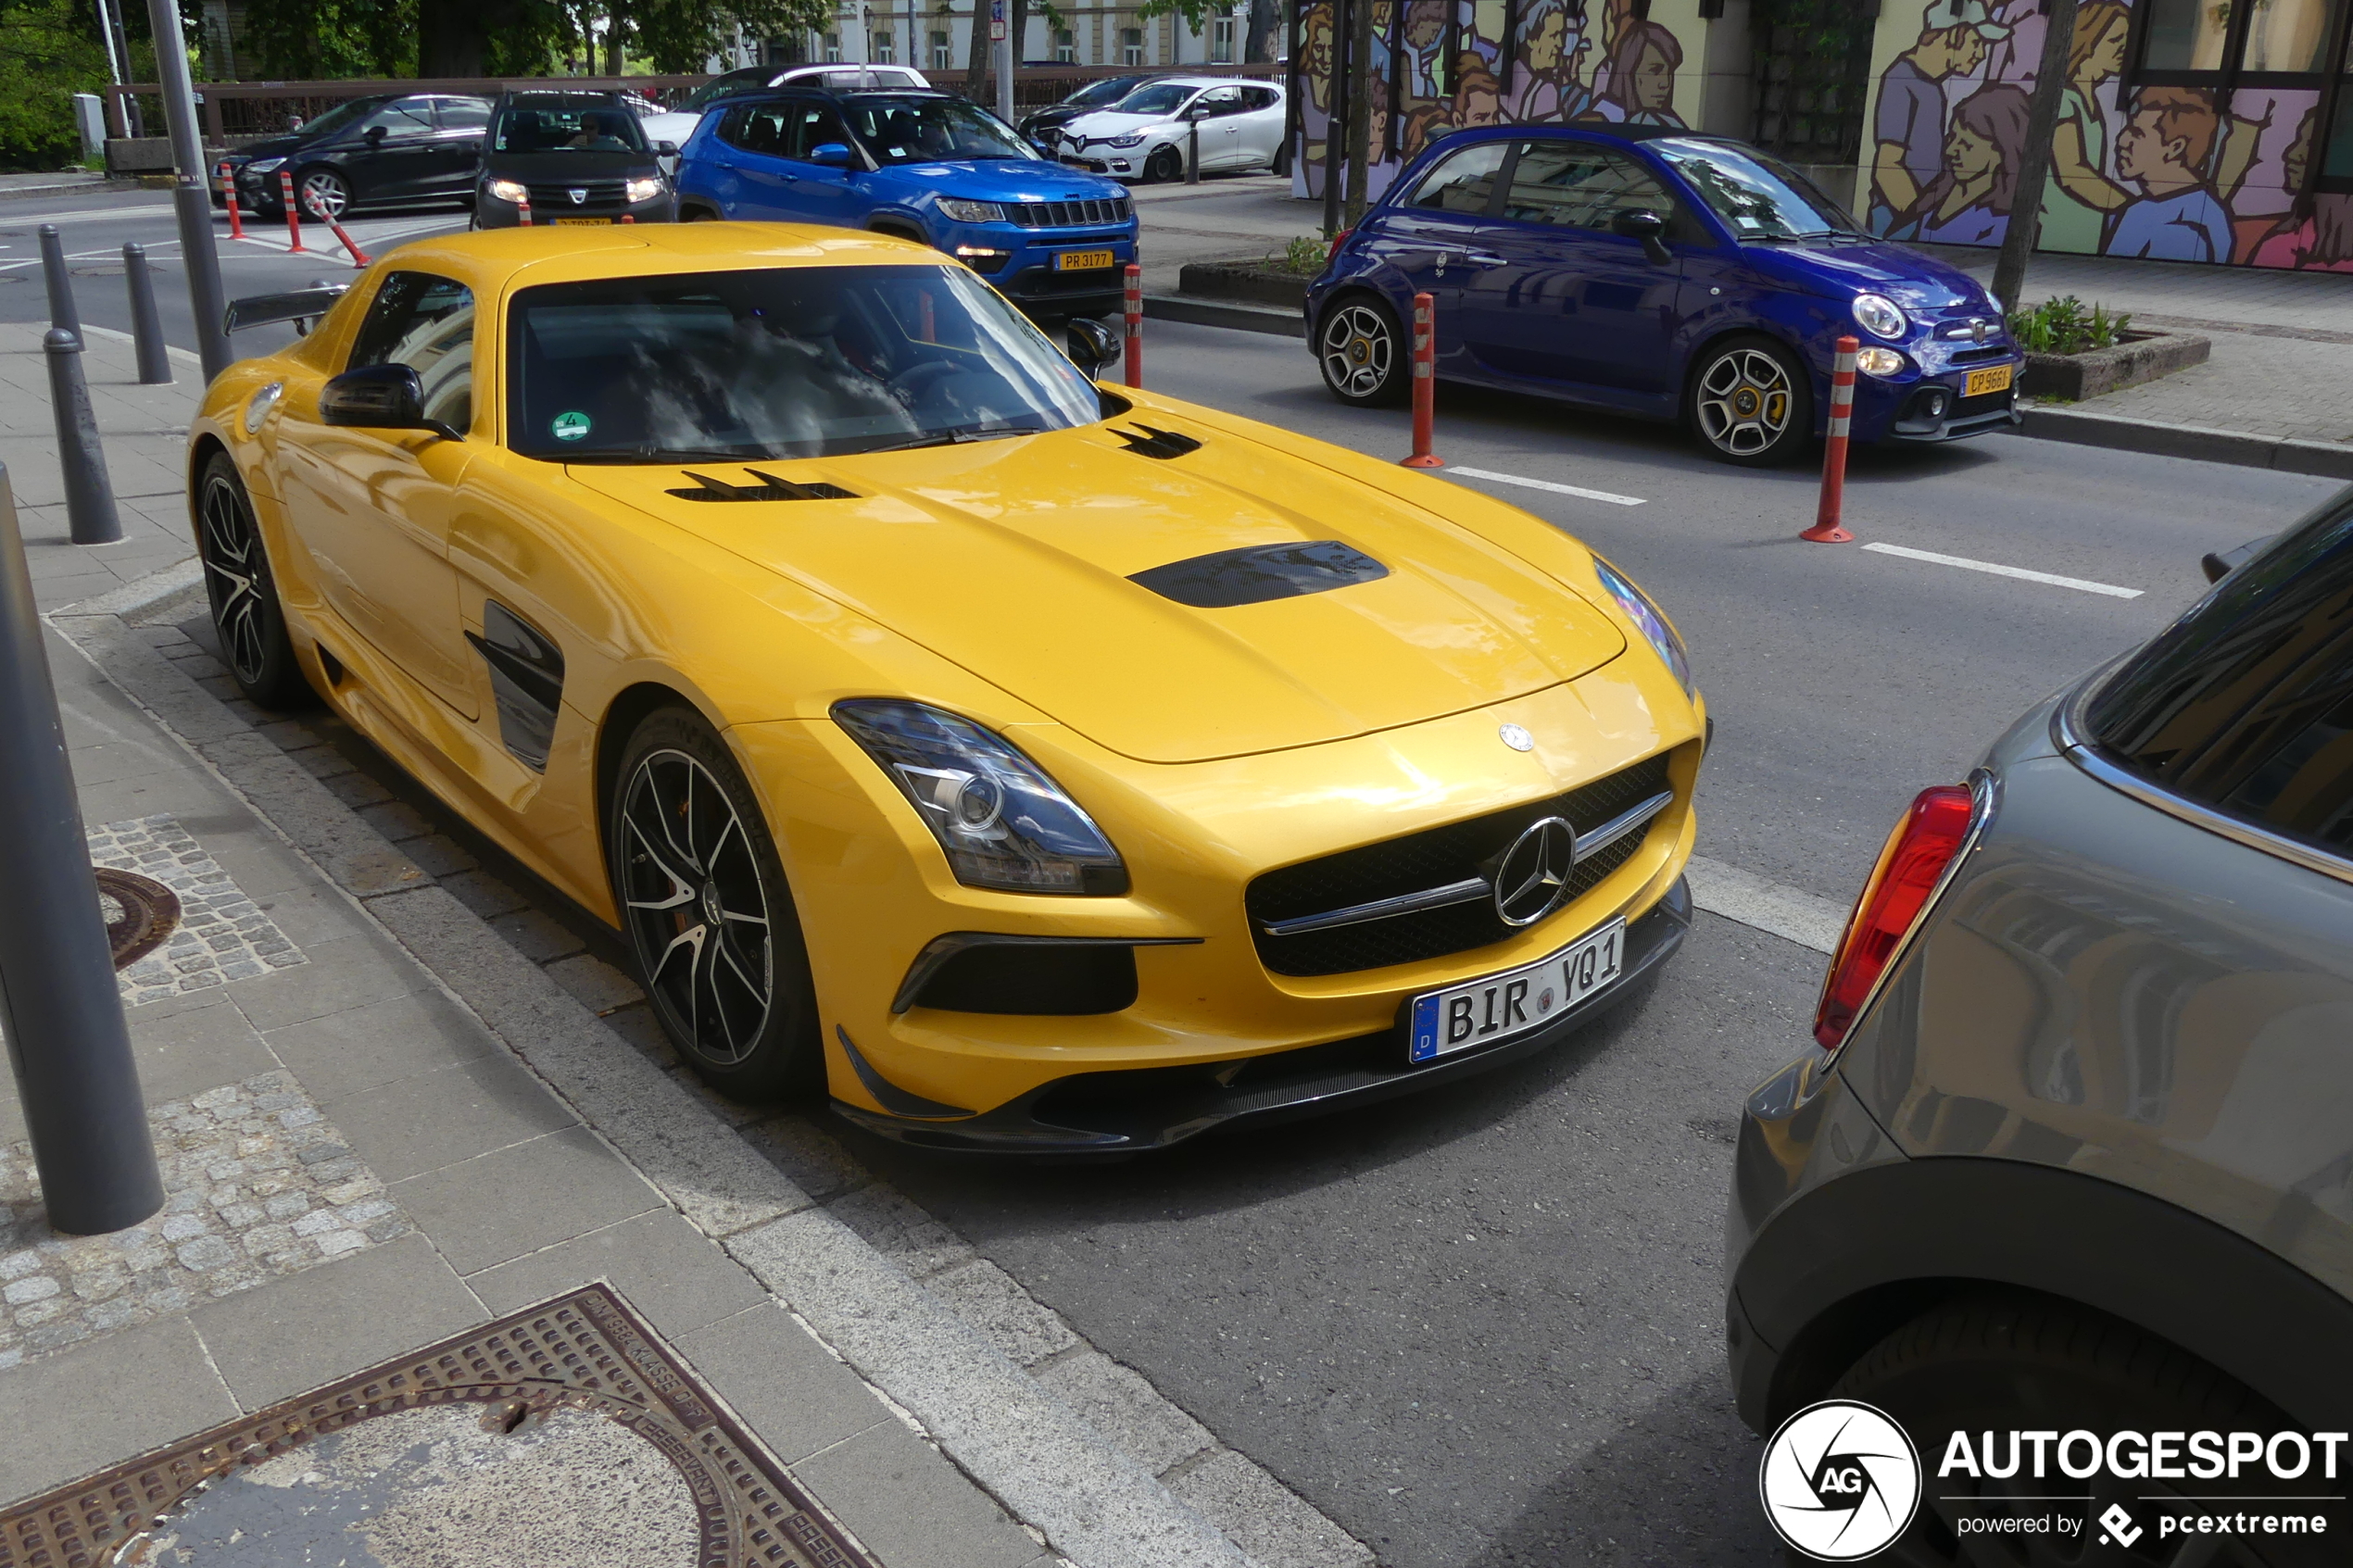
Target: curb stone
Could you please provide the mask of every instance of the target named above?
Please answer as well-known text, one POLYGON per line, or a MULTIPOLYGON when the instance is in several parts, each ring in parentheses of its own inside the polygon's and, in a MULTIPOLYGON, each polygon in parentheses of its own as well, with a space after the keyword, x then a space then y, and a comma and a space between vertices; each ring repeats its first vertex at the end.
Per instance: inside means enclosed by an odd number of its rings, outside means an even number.
MULTIPOLYGON (((1193 1502, 1122 1450, 1002 1347, 901 1265, 927 1261, 929 1273, 969 1267, 976 1254, 880 1183, 849 1193, 841 1208, 896 1203, 925 1231, 934 1249, 915 1256, 881 1250, 771 1163, 725 1121, 489 927, 303 767, 128 628, 202 589, 185 563, 47 617, 89 660, 357 903, 690 1221, 751 1271, 816 1337, 1009 1512, 1082 1568, 1364 1568, 1372 1553, 1242 1455, 1210 1444, 1168 1467, 1179 1487, 1205 1466, 1240 1477, 1193 1502)), ((994 1306, 1015 1298, 1032 1336, 1049 1347, 1039 1368, 1084 1342, 1006 1277, 994 1306), (1061 1332, 1036 1335, 1038 1319, 1061 1332)), ((1197 1424, 1130 1373, 1152 1411, 1113 1424, 1197 1424)))

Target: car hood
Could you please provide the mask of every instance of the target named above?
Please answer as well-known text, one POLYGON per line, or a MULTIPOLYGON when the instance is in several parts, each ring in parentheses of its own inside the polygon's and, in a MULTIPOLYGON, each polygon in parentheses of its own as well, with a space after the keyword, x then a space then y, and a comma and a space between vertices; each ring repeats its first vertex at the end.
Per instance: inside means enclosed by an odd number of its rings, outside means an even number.
POLYGON ((248 162, 274 157, 283 157, 298 149, 314 144, 299 134, 286 134, 256 141, 241 145, 228 156, 241 162, 248 162))
MULTIPOLYGON (((1143 430, 1133 416, 1066 432, 871 457, 750 465, 802 484, 823 480, 853 493, 849 499, 707 503, 673 498, 694 483, 676 468, 573 466, 571 478, 812 589, 954 662, 1115 752, 1149 762, 1180 763, 1326 743, 1492 704, 1574 679, 1615 659, 1627 645, 1612 621, 1563 583, 1487 538, 1344 474, 1238 435, 1202 430, 1204 445, 1169 459, 1143 455, 1116 433, 1143 430), (1336 589, 1199 608, 1132 581, 1135 574, 1221 552, 1328 541, 1346 545, 1387 569, 1336 589)), ((761 484, 746 467, 717 463, 690 469, 730 484, 761 484)), ((1162 429, 1189 423, 1172 413, 1144 416, 1162 429)))
POLYGON ((1119 113, 1112 111, 1094 111, 1077 117, 1064 124, 1065 132, 1091 139, 1101 139, 1138 132, 1151 128, 1178 123, 1172 116, 1119 113))
POLYGON ((635 176, 649 176, 658 172, 657 155, 649 149, 643 152, 570 150, 522 153, 485 153, 484 174, 514 179, 534 184, 550 184, 569 181, 611 180, 635 176))
POLYGON ((1127 193, 1117 181, 1041 159, 1004 159, 968 160, 893 166, 884 171, 887 175, 912 175, 932 193, 962 199, 1003 202, 1058 201, 1118 198, 1127 193))
POLYGON ((1881 293, 1908 309, 1935 310, 1982 303, 1982 288, 1963 270, 1918 250, 1882 240, 1827 239, 1769 245, 1749 245, 1743 250, 1756 270, 1786 285, 1843 297, 1862 292, 1881 293))

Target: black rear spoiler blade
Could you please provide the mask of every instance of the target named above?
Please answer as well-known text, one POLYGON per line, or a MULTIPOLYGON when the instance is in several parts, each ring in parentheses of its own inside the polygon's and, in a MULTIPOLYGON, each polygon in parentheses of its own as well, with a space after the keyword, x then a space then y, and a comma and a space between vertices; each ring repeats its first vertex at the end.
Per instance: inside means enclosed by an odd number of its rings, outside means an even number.
POLYGON ((224 314, 224 331, 233 333, 245 328, 292 321, 307 323, 323 316, 347 290, 347 284, 320 284, 294 292, 249 297, 231 302, 224 314))

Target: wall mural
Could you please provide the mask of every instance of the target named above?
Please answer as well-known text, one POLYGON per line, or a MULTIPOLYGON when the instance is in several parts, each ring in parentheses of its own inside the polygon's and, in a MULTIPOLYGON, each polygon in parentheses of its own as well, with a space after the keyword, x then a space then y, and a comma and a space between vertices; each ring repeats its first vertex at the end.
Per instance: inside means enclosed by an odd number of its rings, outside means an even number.
MULTIPOLYGON (((1504 0, 1375 0, 1367 191, 1374 196, 1429 142, 1453 130, 1501 123, 1570 122, 1682 127, 1696 118, 1697 71, 1705 25, 1688 0, 1517 0, 1516 19, 1504 0)), ((1294 168, 1294 194, 1321 195, 1327 138, 1332 134, 1335 0, 1310 0, 1302 13, 1301 106, 1307 155, 1294 168)))
MULTIPOLYGON (((2133 16, 2129 0, 2081 0, 2069 48, 2050 175, 2040 196, 2040 249, 2225 264, 2353 271, 2353 195, 2319 194, 2303 220, 2292 211, 2319 142, 2319 88, 2125 86, 2133 16)), ((1882 19, 1864 157, 1869 227, 1892 238, 1980 245, 1998 245, 2020 198, 2016 174, 2045 30, 2038 0, 1933 0, 1922 10, 1898 1, 1882 19)), ((2328 8, 2289 3, 2265 7, 2243 46, 2246 70, 2309 71, 2321 63, 2316 24, 2328 8)), ((2185 69, 2218 69, 2224 40, 2218 30, 2191 43, 2179 63, 2185 69)))

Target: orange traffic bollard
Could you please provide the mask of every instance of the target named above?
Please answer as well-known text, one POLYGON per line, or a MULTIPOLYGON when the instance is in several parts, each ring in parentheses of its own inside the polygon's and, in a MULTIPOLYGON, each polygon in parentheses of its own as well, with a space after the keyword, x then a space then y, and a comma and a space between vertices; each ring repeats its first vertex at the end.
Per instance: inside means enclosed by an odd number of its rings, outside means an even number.
POLYGON ((1437 469, 1445 465, 1432 451, 1434 415, 1434 296, 1421 292, 1413 297, 1414 321, 1411 360, 1413 426, 1413 452, 1401 465, 1418 469, 1437 469))
POLYGON ((1815 543, 1850 542, 1855 536, 1842 526, 1843 495, 1859 341, 1850 335, 1837 339, 1823 473, 1816 524, 1801 533, 1800 538, 1815 543))
POLYGON ((618 221, 623 224, 634 224, 635 220, 633 214, 623 213, 618 221))
POLYGON ((224 193, 231 236, 232 240, 242 240, 243 234, 238 191, 228 162, 224 161, 217 166, 216 175, 224 193))
POLYGON ((519 221, 521 226, 534 226, 530 202, 527 193, 516 200, 519 212, 519 221))
POLYGON ((1125 348, 1125 384, 1132 388, 1142 388, 1142 344, 1141 340, 1142 303, 1140 266, 1129 262, 1124 270, 1125 348))
POLYGON ((358 247, 337 220, 329 213, 321 200, 317 199, 314 193, 313 215, 327 225, 337 241, 342 244, 351 257, 355 269, 363 269, 370 265, 371 258, 358 247))
POLYGON ((289 253, 305 253, 306 248, 302 243, 298 206, 296 200, 293 180, 290 172, 281 169, 279 175, 283 204, 285 212, 290 239, 289 253))

